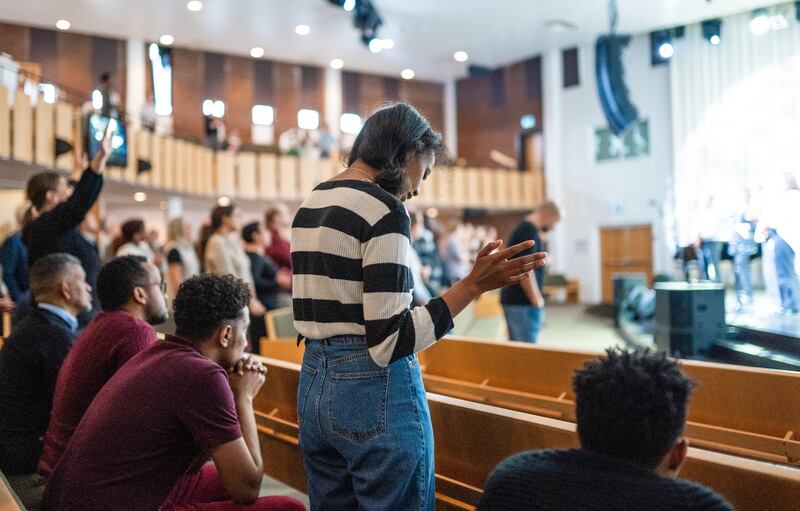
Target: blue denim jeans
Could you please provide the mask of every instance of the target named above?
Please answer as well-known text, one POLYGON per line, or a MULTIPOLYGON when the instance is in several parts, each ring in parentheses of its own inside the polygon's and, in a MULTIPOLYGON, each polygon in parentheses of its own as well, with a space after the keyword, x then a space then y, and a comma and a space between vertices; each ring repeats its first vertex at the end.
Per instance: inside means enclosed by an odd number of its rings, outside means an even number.
POLYGON ((435 509, 433 434, 427 400, 417 359, 412 356, 397 361, 384 368, 374 363, 369 354, 365 337, 353 336, 307 341, 298 390, 297 408, 301 450, 308 479, 308 494, 312 511, 335 510, 431 510, 435 509))
POLYGON ((800 283, 795 268, 795 253, 791 246, 779 236, 775 235, 774 240, 775 244, 774 253, 776 271, 781 301, 781 308, 786 312, 797 312, 800 308, 800 304, 798 298, 800 291, 800 283))
POLYGON ((510 305, 504 304, 503 309, 508 328, 510 340, 523 342, 536 343, 538 336, 543 324, 544 312, 543 308, 526 305, 510 305))

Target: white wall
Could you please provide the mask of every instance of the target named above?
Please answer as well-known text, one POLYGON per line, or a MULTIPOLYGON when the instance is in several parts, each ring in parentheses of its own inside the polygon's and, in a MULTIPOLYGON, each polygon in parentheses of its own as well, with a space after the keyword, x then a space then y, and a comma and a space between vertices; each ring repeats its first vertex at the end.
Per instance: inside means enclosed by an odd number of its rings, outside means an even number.
POLYGON ((545 172, 552 197, 564 207, 563 220, 554 234, 552 246, 555 268, 580 281, 582 301, 592 303, 600 302, 601 293, 599 232, 601 227, 643 224, 652 224, 654 235, 654 268, 656 272, 667 271, 672 267, 669 250, 664 239, 661 209, 667 198, 672 176, 672 132, 670 102, 670 79, 668 66, 651 67, 649 36, 635 36, 625 52, 626 78, 633 102, 639 109, 640 117, 649 121, 651 155, 628 160, 594 163, 594 129, 607 125, 600 106, 594 75, 594 46, 585 44, 580 51, 580 85, 552 93, 553 89, 561 86, 561 52, 553 52, 545 55, 545 120, 559 118, 553 125, 545 124, 545 172))

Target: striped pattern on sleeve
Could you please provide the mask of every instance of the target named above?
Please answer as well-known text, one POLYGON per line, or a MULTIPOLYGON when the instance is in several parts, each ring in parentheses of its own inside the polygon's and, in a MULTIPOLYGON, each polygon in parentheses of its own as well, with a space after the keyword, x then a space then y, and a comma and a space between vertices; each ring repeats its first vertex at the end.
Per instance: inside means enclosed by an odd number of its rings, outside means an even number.
POLYGON ((296 330, 303 336, 312 340, 344 335, 366 335, 371 357, 378 365, 383 366, 427 348, 453 327, 450 310, 441 298, 432 299, 425 307, 410 308, 413 279, 409 265, 410 237, 410 220, 402 203, 373 183, 347 180, 322 183, 309 195, 296 215, 292 228, 293 305, 296 330))

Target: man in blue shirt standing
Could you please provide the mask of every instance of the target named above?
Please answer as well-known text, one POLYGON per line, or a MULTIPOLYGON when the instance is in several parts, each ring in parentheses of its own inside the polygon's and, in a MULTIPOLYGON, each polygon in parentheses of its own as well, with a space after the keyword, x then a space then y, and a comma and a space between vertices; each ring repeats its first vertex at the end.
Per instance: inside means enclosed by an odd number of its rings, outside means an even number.
MULTIPOLYGON (((544 300, 542 294, 542 289, 544 285, 544 269, 540 268, 530 273, 530 278, 525 279, 519 284, 504 288, 501 292, 501 299, 508 328, 510 340, 535 343, 542 327, 544 315, 544 300)), ((546 247, 543 241, 560 220, 560 211, 557 205, 551 201, 545 201, 537 206, 513 231, 507 244, 509 247, 532 239, 536 244, 531 248, 519 253, 516 258, 536 252, 546 251, 546 247)))
POLYGON ((30 288, 37 305, 26 318, 16 325, 0 352, 0 469, 7 475, 34 473, 42 448, 42 438, 47 428, 58 371, 73 344, 78 326, 77 315, 91 308, 91 288, 86 282, 86 275, 78 258, 64 253, 54 253, 41 258, 30 268, 30 288))

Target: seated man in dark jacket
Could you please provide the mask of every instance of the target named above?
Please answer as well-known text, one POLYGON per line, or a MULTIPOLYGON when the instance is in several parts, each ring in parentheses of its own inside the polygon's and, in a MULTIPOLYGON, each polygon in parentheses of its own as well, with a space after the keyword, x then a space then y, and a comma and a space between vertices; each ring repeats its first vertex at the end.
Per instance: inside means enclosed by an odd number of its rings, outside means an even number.
POLYGON ((47 428, 58 372, 73 343, 78 325, 77 315, 91 307, 91 289, 85 281, 85 274, 78 259, 68 254, 51 254, 38 260, 30 270, 30 288, 38 305, 21 321, 16 325, 0 352, 0 470, 10 477, 12 485, 16 487, 14 475, 21 475, 23 484, 35 472, 37 462, 42 452, 42 439, 47 428))
MULTIPOLYGON (((32 176, 27 183, 26 192, 34 211, 33 220, 23 227, 22 238, 28 248, 28 260, 30 265, 48 254, 63 252, 75 256, 80 262, 86 274, 86 280, 93 288, 102 263, 96 245, 89 242, 79 231, 78 227, 97 200, 103 185, 103 172, 112 150, 111 145, 113 130, 107 129, 99 149, 87 169, 84 171, 72 190, 64 176, 55 172, 44 172, 32 176)), ((82 314, 79 319, 82 326, 88 322, 99 307, 97 300, 93 298, 91 312, 82 314)))
POLYGON ((733 509, 723 498, 703 486, 676 478, 687 453, 687 440, 682 436, 686 420, 687 403, 694 386, 673 360, 644 351, 629 352, 609 350, 607 358, 586 363, 583 370, 576 371, 573 381, 576 403, 577 427, 581 448, 574 450, 546 450, 521 453, 505 460, 491 474, 478 507, 478 511, 578 510, 703 510, 726 511, 733 509))

